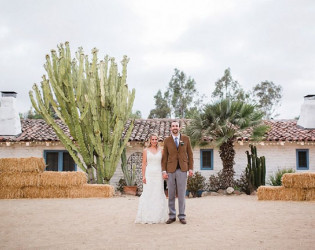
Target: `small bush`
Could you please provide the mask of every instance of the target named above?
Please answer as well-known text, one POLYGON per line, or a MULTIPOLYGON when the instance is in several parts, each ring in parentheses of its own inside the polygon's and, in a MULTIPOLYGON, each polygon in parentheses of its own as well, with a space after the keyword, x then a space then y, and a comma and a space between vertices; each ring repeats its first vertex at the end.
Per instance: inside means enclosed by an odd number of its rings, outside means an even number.
POLYGON ((249 195, 251 193, 250 188, 250 186, 248 180, 246 176, 246 171, 244 170, 241 174, 240 179, 235 180, 235 185, 234 189, 238 189, 239 191, 244 192, 249 195))
POLYGON ((116 189, 121 192, 123 192, 124 185, 125 187, 127 185, 125 179, 121 178, 117 184, 116 189))
POLYGON ((269 179, 269 184, 273 186, 281 186, 282 184, 282 180, 281 180, 283 175, 286 173, 294 173, 295 171, 295 170, 291 168, 289 169, 279 169, 275 174, 270 176, 269 179))
POLYGON ((187 184, 187 190, 190 191, 194 198, 195 197, 197 196, 197 191, 202 190, 205 188, 205 182, 206 178, 205 177, 201 175, 201 173, 197 171, 197 173, 196 171, 192 177, 188 177, 187 184))
POLYGON ((212 175, 209 178, 209 191, 215 191, 215 192, 219 190, 220 189, 226 189, 228 187, 227 184, 227 178, 224 174, 222 170, 220 170, 217 175, 218 176, 212 175))

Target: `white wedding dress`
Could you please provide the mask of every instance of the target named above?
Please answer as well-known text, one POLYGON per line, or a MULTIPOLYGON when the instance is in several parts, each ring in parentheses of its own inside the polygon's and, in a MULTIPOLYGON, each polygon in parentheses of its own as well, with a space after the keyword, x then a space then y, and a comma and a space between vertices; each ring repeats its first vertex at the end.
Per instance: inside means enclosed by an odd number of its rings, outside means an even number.
POLYGON ((158 151, 155 155, 148 150, 147 151, 147 163, 145 175, 146 179, 146 184, 143 184, 143 191, 141 196, 139 200, 138 210, 136 218, 135 223, 149 224, 158 223, 163 223, 167 221, 168 217, 168 209, 167 200, 165 196, 164 189, 164 185, 162 176, 161 165, 161 151, 158 151))

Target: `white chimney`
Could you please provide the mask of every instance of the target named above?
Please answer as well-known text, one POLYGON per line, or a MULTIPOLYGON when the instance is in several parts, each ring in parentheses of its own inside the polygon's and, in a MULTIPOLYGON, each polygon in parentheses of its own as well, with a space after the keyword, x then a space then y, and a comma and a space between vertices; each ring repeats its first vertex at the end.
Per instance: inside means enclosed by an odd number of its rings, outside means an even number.
POLYGON ((2 91, 1 93, 0 110, 0 135, 8 135, 6 136, 13 135, 17 135, 21 133, 21 127, 20 118, 18 112, 16 108, 16 97, 17 93, 15 92, 2 91))
POLYGON ((315 95, 307 95, 305 96, 304 97, 304 102, 301 107, 301 110, 299 119, 297 125, 302 127, 306 129, 315 129, 315 95))

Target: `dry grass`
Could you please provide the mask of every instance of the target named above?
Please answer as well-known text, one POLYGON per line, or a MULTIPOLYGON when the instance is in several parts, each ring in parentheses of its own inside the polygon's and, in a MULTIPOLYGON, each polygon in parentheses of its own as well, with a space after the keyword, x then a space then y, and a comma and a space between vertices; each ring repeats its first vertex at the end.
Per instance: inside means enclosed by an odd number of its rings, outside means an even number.
POLYGON ((46 166, 43 158, 31 157, 29 158, 0 158, 0 172, 17 172, 21 173, 22 172, 42 172, 45 170, 46 166))
POLYGON ((79 198, 102 197, 102 198, 111 197, 114 195, 114 187, 109 185, 87 184, 87 175, 83 172, 64 172, 44 171, 45 167, 44 159, 32 157, 30 158, 6 158, 0 159, 0 199, 7 199, 32 198, 79 198))
POLYGON ((22 189, 20 188, 4 186, 0 186, 0 199, 17 199, 22 198, 22 189))
POLYGON ((301 188, 286 188, 282 186, 275 186, 277 187, 269 186, 260 186, 257 192, 258 200, 274 200, 295 201, 302 201, 306 199, 306 190, 301 188))
POLYGON ((85 198, 100 197, 102 198, 113 197, 115 191, 113 186, 109 185, 90 184, 86 184, 80 187, 74 187, 70 189, 69 197, 72 198, 85 198))
POLYGON ((309 188, 311 189, 306 189, 305 194, 305 200, 308 201, 315 201, 315 188, 309 188))
POLYGON ((39 186, 40 182, 40 177, 38 173, 32 172, 25 172, 21 173, 19 172, 15 172, 9 173, 11 172, 6 172, 4 173, 0 173, 0 186, 4 186, 18 188, 29 186, 39 186))
POLYGON ((43 186, 51 186, 62 187, 81 186, 87 183, 87 175, 83 172, 62 172, 46 171, 40 174, 40 185, 43 186))
POLYGON ((26 187, 22 189, 22 198, 68 198, 69 196, 69 188, 61 187, 57 187, 51 186, 49 187, 26 187))
POLYGON ((315 173, 286 173, 288 174, 284 174, 282 178, 282 185, 287 188, 315 188, 315 173))

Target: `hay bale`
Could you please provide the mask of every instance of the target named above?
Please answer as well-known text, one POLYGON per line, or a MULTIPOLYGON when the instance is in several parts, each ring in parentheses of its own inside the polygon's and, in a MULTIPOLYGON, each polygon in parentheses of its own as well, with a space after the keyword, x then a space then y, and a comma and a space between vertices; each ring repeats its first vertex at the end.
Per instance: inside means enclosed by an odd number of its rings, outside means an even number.
POLYGON ((105 184, 106 185, 96 184, 84 184, 83 186, 79 187, 74 187, 70 189, 70 194, 69 192, 70 198, 86 198, 99 197, 104 198, 113 197, 115 190, 113 186, 105 184))
POLYGON ((27 186, 39 186, 39 174, 34 172, 27 172, 23 173, 15 172, 3 172, 5 173, 0 173, 0 186, 5 187, 10 187, 19 188, 27 186))
POLYGON ((63 187, 45 186, 47 187, 26 187, 22 189, 23 198, 69 198, 69 188, 63 187))
POLYGON ((0 199, 17 199, 22 198, 22 190, 19 188, 14 187, 10 186, 5 186, 7 187, 2 186, 2 188, 0 185, 0 199))
POLYGON ((258 197, 258 200, 273 200, 294 201, 302 201, 306 199, 305 196, 306 194, 305 189, 299 188, 286 188, 282 186, 275 186, 277 187, 271 186, 260 186, 258 189, 257 193, 258 197))
POLYGON ((45 170, 46 166, 43 158, 31 157, 29 158, 0 158, 0 172, 42 172, 45 170))
POLYGON ((308 201, 315 201, 315 188, 311 188, 309 189, 305 189, 305 200, 308 201))
POLYGON ((46 171, 40 174, 40 185, 43 186, 68 187, 75 186, 82 186, 82 185, 87 183, 87 177, 86 173, 82 172, 62 172, 46 171))
POLYGON ((282 184, 284 187, 291 188, 315 188, 315 173, 287 173, 282 176, 282 184))

